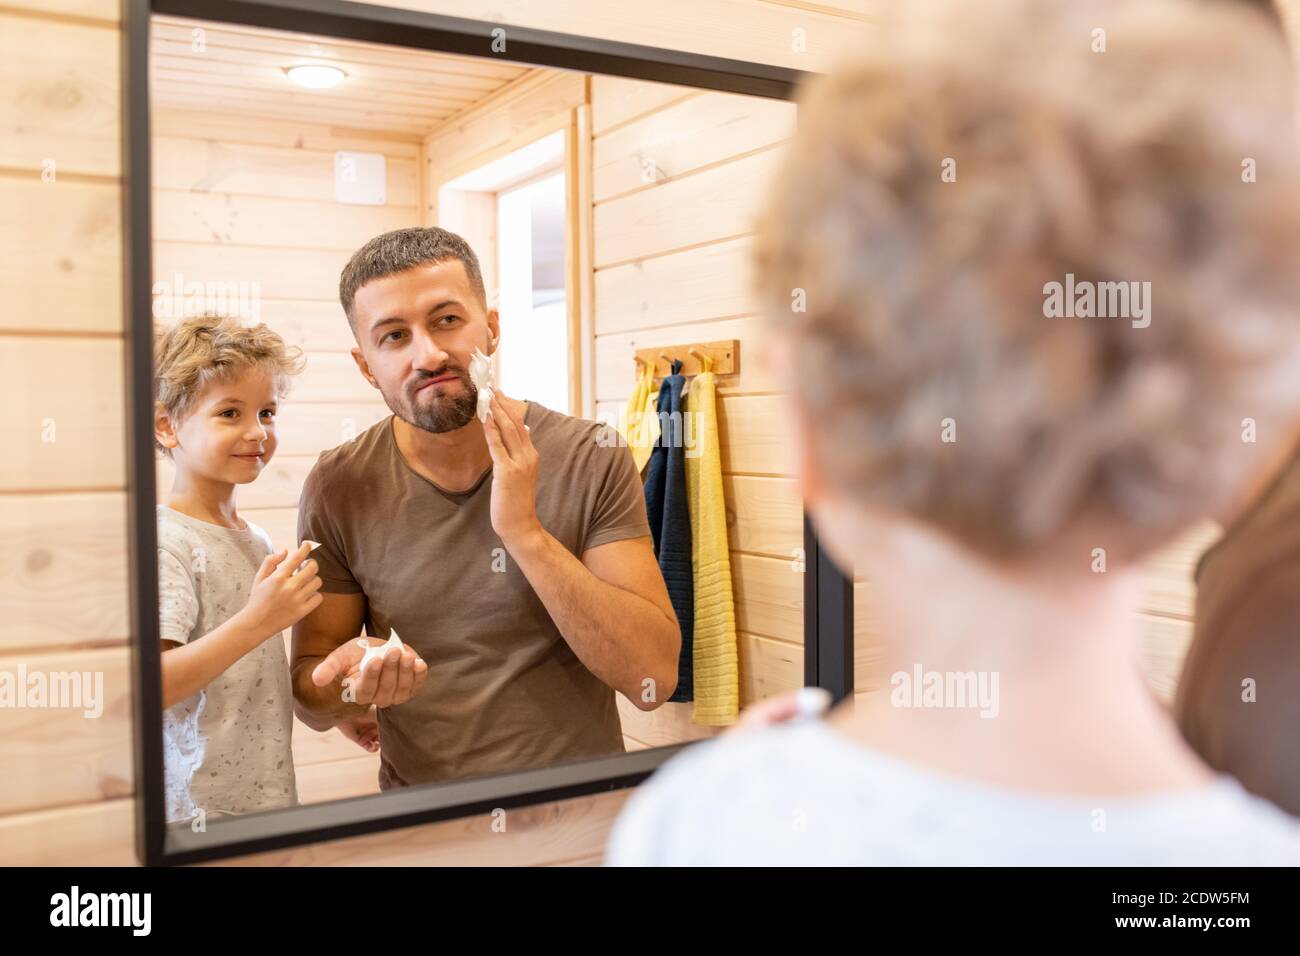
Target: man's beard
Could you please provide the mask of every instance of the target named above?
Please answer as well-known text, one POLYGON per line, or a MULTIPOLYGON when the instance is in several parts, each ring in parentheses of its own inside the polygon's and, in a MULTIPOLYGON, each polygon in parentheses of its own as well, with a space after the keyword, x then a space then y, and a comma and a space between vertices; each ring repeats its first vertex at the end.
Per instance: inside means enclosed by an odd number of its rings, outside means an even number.
POLYGON ((432 433, 440 433, 457 430, 468 424, 476 416, 478 389, 467 377, 460 377, 465 389, 457 394, 447 396, 439 395, 435 389, 430 397, 422 398, 414 393, 420 386, 449 373, 445 371, 421 379, 415 385, 409 398, 401 403, 402 408, 398 408, 385 396, 386 401, 392 411, 404 421, 413 426, 432 433))

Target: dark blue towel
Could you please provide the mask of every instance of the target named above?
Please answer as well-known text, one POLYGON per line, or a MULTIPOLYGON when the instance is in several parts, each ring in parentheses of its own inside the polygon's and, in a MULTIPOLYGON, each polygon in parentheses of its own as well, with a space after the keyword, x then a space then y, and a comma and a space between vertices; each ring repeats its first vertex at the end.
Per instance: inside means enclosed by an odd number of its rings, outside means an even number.
POLYGON ((655 552, 679 623, 682 638, 677 687, 669 702, 693 701, 693 612, 694 606, 691 529, 688 507, 683 431, 685 377, 679 374, 683 362, 676 360, 672 362, 671 374, 662 381, 657 407, 661 431, 648 463, 644 487, 655 552))

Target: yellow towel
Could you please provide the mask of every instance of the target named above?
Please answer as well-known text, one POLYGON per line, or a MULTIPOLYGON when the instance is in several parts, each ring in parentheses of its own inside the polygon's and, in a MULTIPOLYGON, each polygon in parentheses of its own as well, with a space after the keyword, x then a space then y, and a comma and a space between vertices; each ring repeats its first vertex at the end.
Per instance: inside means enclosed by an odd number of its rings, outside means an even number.
POLYGON ((619 430, 630 449, 638 471, 643 471, 660 433, 657 411, 657 397, 654 387, 654 364, 641 362, 639 377, 633 393, 627 403, 623 421, 619 423, 619 430))
POLYGON ((685 409, 690 421, 683 431, 691 440, 686 449, 687 495, 691 527, 694 594, 694 636, 693 641, 694 721, 699 724, 717 726, 731 724, 737 718, 739 695, 738 655, 726 515, 717 424, 715 378, 710 357, 704 356, 704 371, 694 377, 689 387, 685 409))

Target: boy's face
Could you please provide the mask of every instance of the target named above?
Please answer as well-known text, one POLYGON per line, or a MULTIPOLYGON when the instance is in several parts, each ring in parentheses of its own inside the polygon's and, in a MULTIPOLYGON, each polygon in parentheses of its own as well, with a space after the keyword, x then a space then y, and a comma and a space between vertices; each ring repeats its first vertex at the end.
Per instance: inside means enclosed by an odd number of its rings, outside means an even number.
POLYGON ((261 369, 251 369, 226 383, 211 383, 202 393, 188 416, 176 427, 164 418, 160 418, 156 431, 159 441, 169 448, 177 467, 211 480, 241 484, 253 481, 274 455, 277 444, 275 421, 278 405, 274 381, 261 369))
POLYGON ((498 311, 484 309, 459 258, 424 265, 368 282, 356 292, 352 309, 359 346, 351 352, 362 374, 380 391, 391 411, 405 421, 428 432, 448 432, 462 427, 474 420, 478 392, 467 372, 475 347, 490 355, 496 351, 499 332, 498 311))

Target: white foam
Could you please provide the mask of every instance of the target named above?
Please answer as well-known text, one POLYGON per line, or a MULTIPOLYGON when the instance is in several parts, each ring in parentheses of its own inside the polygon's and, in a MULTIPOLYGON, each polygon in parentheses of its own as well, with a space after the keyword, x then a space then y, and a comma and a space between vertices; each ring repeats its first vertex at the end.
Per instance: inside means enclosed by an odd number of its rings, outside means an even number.
POLYGON ((366 668, 370 661, 376 659, 382 659, 390 649, 395 648, 402 652, 403 644, 394 629, 388 641, 381 645, 373 645, 361 638, 356 639, 358 644, 365 648, 365 653, 358 665, 358 674, 363 675, 366 668))
POLYGON ((476 414, 480 421, 486 421, 494 393, 491 384, 494 358, 483 353, 480 349, 476 347, 469 364, 469 372, 471 380, 478 391, 476 414))

